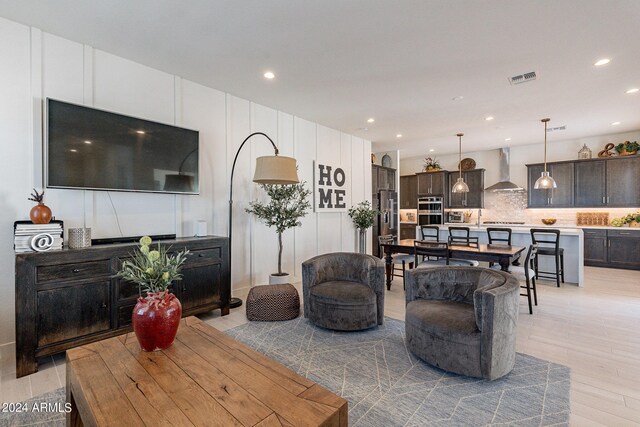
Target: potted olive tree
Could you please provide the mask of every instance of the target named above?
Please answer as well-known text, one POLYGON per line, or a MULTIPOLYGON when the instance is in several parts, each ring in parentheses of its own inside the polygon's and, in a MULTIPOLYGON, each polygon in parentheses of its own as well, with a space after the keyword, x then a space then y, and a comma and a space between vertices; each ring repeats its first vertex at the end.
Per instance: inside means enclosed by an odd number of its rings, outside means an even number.
POLYGON ((270 284, 281 283, 286 283, 290 281, 289 274, 282 271, 282 256, 283 248, 282 235, 287 229, 302 225, 300 219, 307 215, 307 210, 312 206, 308 200, 310 191, 305 188, 305 182, 293 185, 265 184, 260 184, 260 187, 266 192, 269 197, 269 201, 265 203, 258 201, 254 201, 250 203, 250 208, 246 208, 246 212, 254 214, 260 219, 269 227, 274 227, 278 235, 278 258, 277 273, 271 274, 269 280, 270 284))

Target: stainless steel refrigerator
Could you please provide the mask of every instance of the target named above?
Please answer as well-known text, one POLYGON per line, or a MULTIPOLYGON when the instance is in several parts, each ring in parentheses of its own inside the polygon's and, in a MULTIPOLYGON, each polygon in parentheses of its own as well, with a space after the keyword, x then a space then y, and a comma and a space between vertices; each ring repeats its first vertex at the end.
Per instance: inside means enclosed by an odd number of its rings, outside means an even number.
POLYGON ((398 212, 398 199, 396 191, 380 190, 379 192, 373 195, 373 207, 378 209, 381 212, 373 226, 373 240, 372 244, 374 257, 375 256, 381 257, 380 248, 378 242, 378 237, 382 235, 392 235, 397 238, 398 234, 398 220, 397 216, 398 212))

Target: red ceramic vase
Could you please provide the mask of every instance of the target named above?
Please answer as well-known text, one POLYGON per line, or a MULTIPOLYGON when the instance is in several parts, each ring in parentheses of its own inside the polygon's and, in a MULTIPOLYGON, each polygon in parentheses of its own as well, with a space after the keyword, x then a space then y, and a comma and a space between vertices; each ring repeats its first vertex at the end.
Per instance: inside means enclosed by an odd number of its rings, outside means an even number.
POLYGON ((133 311, 132 316, 133 328, 141 347, 145 351, 156 351, 165 349, 172 345, 177 333, 182 313, 181 305, 178 299, 172 294, 167 291, 162 292, 149 292, 146 297, 140 297, 133 311))

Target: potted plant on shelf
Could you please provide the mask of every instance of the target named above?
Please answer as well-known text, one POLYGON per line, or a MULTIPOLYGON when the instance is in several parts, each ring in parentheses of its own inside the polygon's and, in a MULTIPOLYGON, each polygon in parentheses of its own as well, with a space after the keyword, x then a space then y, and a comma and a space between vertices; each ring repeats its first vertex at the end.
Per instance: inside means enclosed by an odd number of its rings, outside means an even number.
POLYGON ((366 253, 366 233, 369 228, 373 226, 375 219, 381 212, 377 209, 373 209, 369 201, 367 200, 361 202, 348 210, 348 214, 352 219, 354 226, 359 230, 359 252, 363 254, 366 253))
POLYGON ((266 193, 270 199, 268 203, 264 203, 257 201, 250 202, 250 208, 245 209, 247 213, 252 213, 260 219, 269 227, 275 227, 278 237, 278 259, 277 272, 270 275, 269 284, 286 283, 290 282, 289 273, 282 272, 282 256, 283 248, 282 235, 287 229, 302 225, 300 219, 307 215, 307 210, 312 206, 307 199, 311 192, 305 188, 305 182, 300 183, 293 185, 265 184, 260 184, 260 186, 266 193))
POLYGON ((181 268, 190 252, 186 249, 174 255, 169 255, 168 249, 161 247, 159 243, 156 250, 152 250, 150 246, 152 242, 151 237, 145 236, 139 240, 140 246, 131 256, 131 260, 125 260, 116 276, 136 283, 139 288, 139 297, 132 314, 133 329, 142 349, 146 351, 154 351, 166 349, 173 343, 178 329, 182 313, 180 301, 168 289, 172 282, 182 280, 181 268))
POLYGON ((634 155, 637 153, 640 148, 640 144, 639 144, 635 141, 632 142, 628 141, 623 142, 625 143, 621 143, 614 147, 616 151, 620 156, 634 155))
POLYGON ((640 211, 635 213, 629 214, 625 216, 620 218, 616 218, 612 220, 610 225, 616 227, 621 227, 627 225, 634 228, 640 228, 640 211))
POLYGON ((423 171, 428 172, 434 172, 439 171, 442 169, 438 159, 428 157, 424 159, 423 171))

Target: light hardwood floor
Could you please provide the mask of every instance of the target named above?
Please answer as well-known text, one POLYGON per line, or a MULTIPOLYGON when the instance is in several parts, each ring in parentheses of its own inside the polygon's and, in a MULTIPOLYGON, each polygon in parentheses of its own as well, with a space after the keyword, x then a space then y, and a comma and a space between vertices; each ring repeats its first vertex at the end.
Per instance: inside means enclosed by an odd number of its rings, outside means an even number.
MULTIPOLYGON (((585 271, 586 283, 583 289, 569 284, 557 289, 554 283, 539 281, 539 305, 534 308, 534 314, 529 316, 524 296, 521 300, 517 347, 518 351, 572 367, 572 382, 571 397, 572 413, 571 424, 575 426, 640 426, 640 271, 603 269, 586 267, 585 271)), ((38 373, 15 380, 15 350, 13 345, 0 346, 0 393, 2 402, 17 402, 62 387, 65 382, 64 355, 43 359, 38 373)), ((385 315, 404 320, 404 295, 401 279, 396 278, 391 290, 386 294, 385 315)), ((200 317, 221 331, 247 322, 243 307, 231 311, 229 316, 221 317, 218 311, 200 317)))

